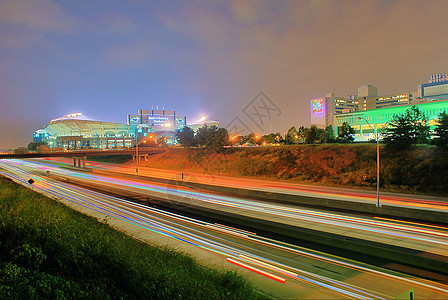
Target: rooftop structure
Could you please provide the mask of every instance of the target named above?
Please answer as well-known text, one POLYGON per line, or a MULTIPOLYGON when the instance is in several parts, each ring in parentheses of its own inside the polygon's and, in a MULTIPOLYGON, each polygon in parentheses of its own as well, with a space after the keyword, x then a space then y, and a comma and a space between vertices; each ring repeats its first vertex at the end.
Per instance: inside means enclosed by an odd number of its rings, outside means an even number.
POLYGON ((374 85, 367 84, 369 85, 364 85, 360 87, 358 87, 358 95, 357 93, 358 98, 369 97, 374 97, 378 96, 378 88, 373 86, 374 85))

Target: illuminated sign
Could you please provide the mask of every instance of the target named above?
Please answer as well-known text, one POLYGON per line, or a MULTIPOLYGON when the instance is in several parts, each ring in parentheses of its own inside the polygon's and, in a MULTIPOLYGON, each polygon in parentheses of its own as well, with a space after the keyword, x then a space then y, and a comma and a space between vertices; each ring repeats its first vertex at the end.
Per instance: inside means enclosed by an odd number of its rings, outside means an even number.
POLYGON ((161 116, 148 116, 148 123, 159 124, 163 124, 169 121, 169 117, 161 116))
POLYGON ((318 98, 320 99, 313 99, 312 102, 312 114, 318 116, 320 116, 324 114, 325 112, 325 106, 324 99, 318 98))
POLYGON ((131 122, 138 122, 139 121, 139 117, 135 117, 131 119, 131 122))

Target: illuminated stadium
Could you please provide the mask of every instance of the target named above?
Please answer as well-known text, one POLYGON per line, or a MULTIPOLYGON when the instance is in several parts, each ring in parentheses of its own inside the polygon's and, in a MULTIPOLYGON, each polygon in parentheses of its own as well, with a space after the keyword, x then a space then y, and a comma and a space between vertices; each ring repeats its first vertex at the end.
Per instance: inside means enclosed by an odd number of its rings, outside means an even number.
MULTIPOLYGON (((51 120, 43 129, 36 130, 33 136, 33 142, 47 142, 50 148, 67 149, 112 149, 129 148, 134 146, 137 139, 139 143, 150 140, 154 142, 146 145, 157 143, 160 144, 176 144, 175 134, 175 130, 183 128, 186 124, 186 117, 177 116, 175 111, 155 110, 139 110, 137 115, 127 115, 127 124, 88 120, 84 119, 81 113, 67 114, 60 118, 51 120)), ((201 126, 210 122, 204 121, 200 124, 187 125, 195 127, 201 126)))
POLYGON ((134 133, 129 133, 129 126, 125 124, 97 121, 74 119, 65 119, 53 121, 46 125, 44 129, 48 135, 49 138, 46 140, 51 148, 64 148, 69 149, 92 148, 124 148, 131 147, 134 143, 134 133))

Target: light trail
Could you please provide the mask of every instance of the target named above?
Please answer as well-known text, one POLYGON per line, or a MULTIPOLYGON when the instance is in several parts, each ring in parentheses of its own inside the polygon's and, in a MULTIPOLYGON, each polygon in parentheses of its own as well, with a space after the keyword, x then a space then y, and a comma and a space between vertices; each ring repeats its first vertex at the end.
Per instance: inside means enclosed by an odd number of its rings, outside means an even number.
MULTIPOLYGON (((191 173, 187 173, 204 183, 214 184, 263 191, 271 191, 272 189, 289 194, 299 194, 307 196, 334 199, 354 200, 354 202, 373 203, 377 201, 376 194, 368 191, 363 192, 341 188, 334 188, 301 184, 296 184, 284 182, 279 183, 273 181, 231 177, 225 176, 206 175, 191 173)), ((401 195, 391 195, 391 193, 382 193, 381 198, 381 203, 396 206, 414 207, 448 212, 448 199, 440 200, 425 199, 421 197, 401 195)), ((116 172, 127 174, 135 174, 135 167, 131 166, 116 165, 91 161, 88 161, 87 165, 99 169, 110 170, 116 172)), ((169 179, 174 175, 179 175, 179 171, 151 169, 146 169, 142 168, 139 173, 143 175, 151 176, 169 179)), ((44 158, 43 160, 56 162, 68 165, 72 164, 72 160, 61 158, 44 158)))
MULTIPOLYGON (((448 242, 446 238, 448 234, 447 228, 440 227, 441 231, 433 228, 418 227, 398 222, 386 222, 383 220, 372 218, 364 218, 332 213, 315 211, 310 209, 302 209, 285 205, 266 203, 233 197, 221 196, 217 196, 212 194, 196 191, 194 199, 191 199, 191 191, 180 187, 171 188, 167 186, 160 186, 143 182, 135 182, 128 180, 107 177, 81 173, 71 176, 76 176, 81 179, 89 179, 128 188, 136 188, 148 191, 159 197, 163 197, 167 195, 188 198, 196 202, 203 201, 201 202, 245 210, 251 212, 262 212, 274 218, 282 217, 293 220, 301 220, 316 223, 316 222, 327 225, 331 224, 341 228, 385 235, 392 237, 396 237, 421 241, 448 246, 448 242)), ((71 171, 63 170, 56 170, 57 174, 66 175, 71 171)))
MULTIPOLYGON (((8 171, 2 173, 26 185, 29 178, 34 178, 33 189, 110 216, 141 228, 203 249, 225 258, 248 265, 253 268, 269 273, 276 273, 287 275, 288 281, 294 280, 349 298, 369 299, 378 298, 393 298, 396 294, 384 293, 378 291, 372 292, 371 287, 354 285, 342 281, 339 275, 334 278, 313 273, 310 260, 316 261, 343 269, 353 271, 359 274, 393 282, 410 287, 418 286, 422 290, 431 291, 440 297, 448 297, 448 292, 445 286, 434 283, 422 282, 416 278, 414 279, 392 272, 313 251, 258 236, 253 233, 223 225, 209 223, 127 201, 63 183, 50 181, 40 176, 32 174, 22 169, 25 165, 29 168, 33 166, 15 162, 1 162, 0 166, 8 171), (290 258, 293 253, 295 258, 290 258)), ((125 180, 124 184, 157 191, 158 187, 141 183, 135 183, 125 180)), ((86 176, 90 180, 95 180, 96 176, 92 177, 86 176)), ((59 172, 55 168, 50 172, 59 172)), ((63 171, 66 176, 68 171, 63 171)), ((246 202, 245 206, 250 207, 246 202)))
MULTIPOLYGON (((281 192, 292 194, 298 194, 306 196, 336 199, 352 200, 355 202, 376 203, 377 199, 376 193, 371 193, 368 191, 359 191, 341 188, 334 188, 301 184, 294 184, 285 182, 279 183, 278 182, 243 178, 235 178, 227 176, 204 175, 192 173, 190 174, 202 182, 212 184, 262 191, 264 190, 269 191, 275 190, 281 192)), ((381 203, 396 206, 413 207, 448 212, 448 199, 440 200, 424 199, 424 197, 409 196, 403 195, 391 195, 391 193, 382 193, 381 198, 381 203)), ((90 161, 86 164, 95 168, 114 171, 126 174, 135 174, 135 167, 109 164, 90 161)), ((178 175, 180 171, 148 169, 142 168, 140 172, 144 175, 170 179, 170 176, 178 175)), ((68 159, 58 158, 46 158, 47 161, 53 161, 64 164, 71 165, 72 161, 68 159)))

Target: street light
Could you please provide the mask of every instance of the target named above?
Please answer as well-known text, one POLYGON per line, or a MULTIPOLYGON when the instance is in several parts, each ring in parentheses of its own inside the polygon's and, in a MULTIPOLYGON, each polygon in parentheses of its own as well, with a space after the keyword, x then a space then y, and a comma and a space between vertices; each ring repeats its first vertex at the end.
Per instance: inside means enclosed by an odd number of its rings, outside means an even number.
POLYGON ((374 132, 376 138, 377 148, 377 188, 377 207, 380 207, 379 187, 379 178, 380 174, 379 167, 380 163, 379 150, 379 136, 378 131, 377 129, 375 133, 374 127, 373 129, 371 125, 365 118, 361 117, 358 117, 358 120, 364 120, 374 132))

